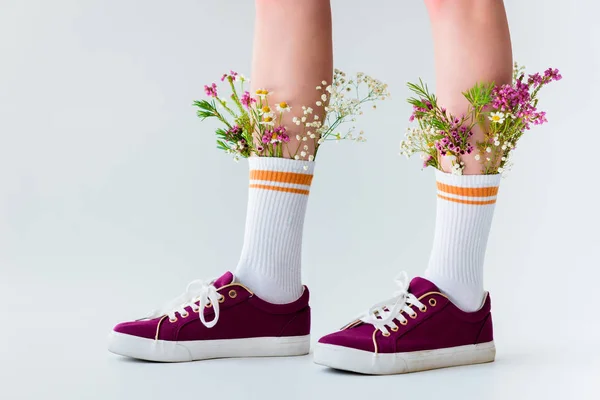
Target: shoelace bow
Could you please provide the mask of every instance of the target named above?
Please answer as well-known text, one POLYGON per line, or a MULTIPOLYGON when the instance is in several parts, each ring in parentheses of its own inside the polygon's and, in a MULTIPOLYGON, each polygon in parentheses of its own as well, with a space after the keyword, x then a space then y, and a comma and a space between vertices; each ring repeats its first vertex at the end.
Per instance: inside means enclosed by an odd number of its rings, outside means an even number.
POLYGON ((425 306, 413 294, 408 292, 409 284, 408 276, 405 272, 401 272, 394 280, 399 287, 392 298, 376 304, 371 307, 366 313, 361 315, 358 319, 363 322, 374 325, 378 329, 385 335, 389 335, 388 327, 395 331, 399 328, 394 320, 398 320, 400 324, 405 325, 408 321, 402 313, 404 312, 408 315, 414 318, 416 314, 415 310, 411 308, 412 304, 422 310, 425 306))
POLYGON ((207 282, 200 280, 194 280, 188 284, 185 292, 176 298, 167 303, 160 309, 152 312, 149 318, 155 318, 167 315, 172 322, 177 318, 176 314, 178 313, 183 317, 187 317, 189 313, 185 309, 188 305, 193 311, 197 313, 202 324, 208 328, 212 328, 218 322, 220 309, 219 302, 224 297, 218 293, 216 287, 213 285, 214 281, 207 282), (214 318, 210 321, 206 321, 203 311, 208 304, 211 304, 214 310, 214 318))

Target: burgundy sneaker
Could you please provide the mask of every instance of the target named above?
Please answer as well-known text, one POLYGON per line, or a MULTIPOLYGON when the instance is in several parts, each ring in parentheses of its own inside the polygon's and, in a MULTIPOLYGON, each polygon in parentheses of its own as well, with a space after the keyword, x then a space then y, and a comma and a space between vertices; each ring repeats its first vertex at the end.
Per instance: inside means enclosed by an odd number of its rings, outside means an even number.
POLYGON ((189 284, 185 293, 171 302, 163 311, 156 312, 146 319, 118 324, 110 334, 108 350, 116 354, 146 360, 166 362, 178 362, 231 357, 285 356, 303 355, 308 354, 310 345, 310 321, 309 292, 306 286, 301 297, 293 303, 279 305, 266 302, 258 297, 242 284, 234 282, 233 273, 227 272, 220 278, 209 283, 195 281, 189 284))
POLYGON ((405 272, 398 281, 402 289, 391 299, 373 306, 367 313, 344 327, 339 331, 320 338, 314 352, 315 363, 334 368, 368 374, 398 374, 454 366, 492 362, 495 357, 491 312, 491 301, 488 293, 481 309, 475 312, 467 313, 456 307, 432 282, 416 276, 409 284, 405 272))

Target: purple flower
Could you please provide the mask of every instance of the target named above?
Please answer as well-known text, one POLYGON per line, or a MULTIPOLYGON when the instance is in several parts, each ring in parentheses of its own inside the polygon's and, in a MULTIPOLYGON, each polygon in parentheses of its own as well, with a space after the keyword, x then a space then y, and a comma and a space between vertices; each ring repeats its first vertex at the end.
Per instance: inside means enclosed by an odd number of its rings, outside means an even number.
POLYGON ((558 69, 556 69, 548 68, 544 73, 544 78, 548 78, 546 79, 557 81, 562 79, 562 75, 560 74, 558 69))
POLYGON ((421 99, 421 103, 423 103, 425 107, 416 106, 418 105, 413 105, 413 112, 410 118, 409 119, 410 123, 414 121, 414 119, 419 119, 423 117, 424 116, 422 115, 427 113, 433 109, 433 106, 431 102, 427 100, 423 99, 421 99))
POLYGON ((266 130, 263 135, 261 141, 265 144, 269 144, 273 135, 273 131, 271 130, 266 130))
POLYGON ((252 103, 256 103, 257 100, 256 99, 251 97, 250 93, 247 91, 246 90, 242 96, 241 100, 240 100, 242 105, 248 109, 251 107, 252 103))
POLYGON ((429 162, 434 158, 431 155, 429 156, 424 160, 423 164, 423 168, 426 168, 427 167, 429 162))
POLYGON ((541 75, 538 73, 534 73, 536 74, 529 75, 528 84, 533 86, 536 87, 542 84, 543 79, 541 75))
POLYGON ((271 140, 272 143, 276 141, 280 143, 288 143, 290 140, 289 136, 285 127, 283 126, 279 126, 275 128, 273 132, 273 136, 271 140))
POLYGON ((290 140, 290 138, 285 127, 283 126, 279 126, 271 130, 266 130, 262 138, 262 143, 275 145, 283 143, 288 143, 290 140))
POLYGON ((231 81, 236 81, 238 73, 231 70, 229 74, 225 73, 222 75, 221 80, 221 81, 225 81, 227 79, 231 81))
POLYGON ((246 145, 246 140, 245 140, 242 135, 243 133, 243 129, 239 126, 234 124, 231 128, 226 131, 226 137, 228 141, 235 142, 242 141, 244 145, 245 143, 246 145))
POLYGON ((211 86, 205 85, 204 87, 206 95, 210 97, 216 98, 217 96, 217 87, 215 83, 211 83, 213 84, 211 86))

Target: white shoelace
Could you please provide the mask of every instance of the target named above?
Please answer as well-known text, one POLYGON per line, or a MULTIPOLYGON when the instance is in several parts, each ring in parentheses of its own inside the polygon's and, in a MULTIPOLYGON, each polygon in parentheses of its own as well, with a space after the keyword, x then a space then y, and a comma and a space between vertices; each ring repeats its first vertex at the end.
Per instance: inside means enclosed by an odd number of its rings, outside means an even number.
POLYGON ((374 325, 378 329, 385 335, 389 335, 388 326, 391 330, 396 331, 398 327, 394 320, 398 320, 404 326, 408 321, 402 313, 403 312, 412 317, 416 317, 416 313, 414 309, 409 306, 413 305, 422 310, 426 307, 413 294, 408 292, 409 282, 406 272, 401 272, 394 280, 399 287, 392 298, 376 304, 369 309, 366 313, 361 315, 358 319, 363 322, 374 325))
POLYGON ((167 315, 171 321, 176 320, 178 312, 183 319, 190 314, 184 309, 189 305, 195 313, 198 313, 201 323, 208 328, 215 326, 219 318, 219 302, 224 297, 218 293, 216 287, 213 285, 214 281, 207 282, 200 280, 194 280, 188 284, 185 292, 176 298, 167 303, 163 308, 152 312, 149 318, 155 318, 167 315), (209 304, 214 308, 214 318, 210 321, 206 321, 203 310, 209 304))

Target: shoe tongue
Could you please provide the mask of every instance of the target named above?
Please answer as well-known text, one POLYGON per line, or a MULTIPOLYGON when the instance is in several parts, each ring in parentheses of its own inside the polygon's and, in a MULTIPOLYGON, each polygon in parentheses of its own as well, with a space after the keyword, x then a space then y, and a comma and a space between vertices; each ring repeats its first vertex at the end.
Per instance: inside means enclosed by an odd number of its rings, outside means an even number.
POLYGON ((409 288, 409 292, 416 296, 417 298, 428 292, 439 292, 439 288, 435 284, 428 280, 424 278, 418 277, 414 277, 410 283, 409 288))
POLYGON ((234 278, 234 276, 231 272, 227 271, 227 272, 216 280, 215 281, 213 285, 214 286, 218 289, 219 288, 223 286, 227 285, 233 282, 234 278))

